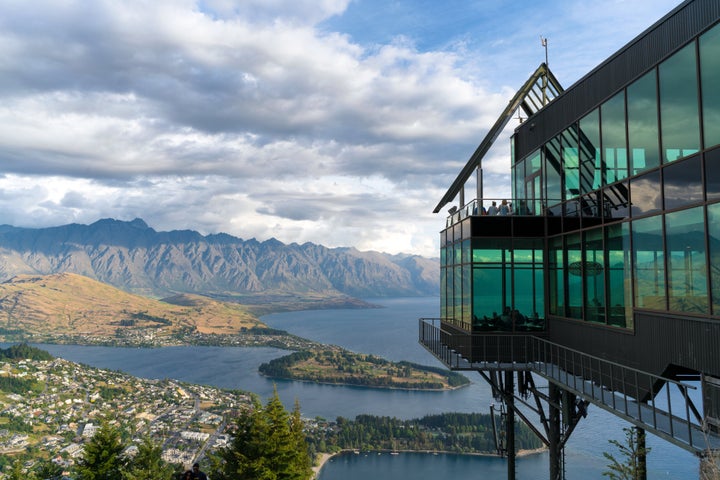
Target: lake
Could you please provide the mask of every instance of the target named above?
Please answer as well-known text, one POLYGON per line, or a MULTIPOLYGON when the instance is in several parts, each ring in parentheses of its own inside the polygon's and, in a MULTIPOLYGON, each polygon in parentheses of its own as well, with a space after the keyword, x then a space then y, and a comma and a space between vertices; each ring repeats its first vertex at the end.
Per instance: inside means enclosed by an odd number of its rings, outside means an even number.
MULTIPOLYGON (((260 364, 286 354, 283 350, 271 348, 209 347, 169 347, 156 349, 41 345, 55 356, 97 367, 123 371, 143 378, 173 378, 184 381, 252 391, 267 399, 275 386, 286 407, 291 408, 297 398, 304 416, 334 419, 339 416, 351 418, 363 413, 392 416, 405 419, 449 411, 488 413, 490 404, 494 402, 489 388, 478 374, 467 373, 472 385, 450 392, 427 392, 371 389, 285 381, 273 381, 258 375, 257 368, 260 364)), ((372 353, 394 361, 405 360, 428 365, 442 365, 418 343, 418 318, 439 316, 439 297, 417 298, 367 299, 384 307, 376 309, 303 311, 268 315, 261 319, 267 324, 316 341, 338 345, 358 353, 372 353)), ((504 460, 488 457, 402 453, 398 455, 352 455, 336 457, 321 472, 319 480, 352 480, 356 479, 393 480, 404 478, 435 480, 439 477, 476 478, 481 471, 483 480, 507 479, 504 460)), ((625 422, 591 405, 588 417, 580 422, 568 443, 565 454, 567 478, 600 479, 607 463, 602 451, 616 452, 607 439, 623 440, 625 422)), ((692 454, 650 435, 647 443, 652 450, 648 458, 648 478, 692 479, 698 477, 698 462, 692 454)), ((548 466, 547 453, 518 459, 517 466, 518 478, 547 478, 548 466)))

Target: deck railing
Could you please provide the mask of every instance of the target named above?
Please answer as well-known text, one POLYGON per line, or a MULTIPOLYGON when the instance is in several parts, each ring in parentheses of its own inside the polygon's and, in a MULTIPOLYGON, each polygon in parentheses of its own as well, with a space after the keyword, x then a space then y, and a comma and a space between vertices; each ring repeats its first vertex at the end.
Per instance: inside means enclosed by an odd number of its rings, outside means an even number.
POLYGON ((483 333, 476 334, 460 333, 442 327, 442 318, 421 318, 419 324, 419 342, 452 370, 529 370, 591 402, 688 450, 697 453, 720 449, 720 437, 708 430, 700 414, 689 400, 690 391, 697 390, 695 386, 626 366, 556 344, 535 335, 483 333), (670 394, 675 388, 678 394, 670 394))

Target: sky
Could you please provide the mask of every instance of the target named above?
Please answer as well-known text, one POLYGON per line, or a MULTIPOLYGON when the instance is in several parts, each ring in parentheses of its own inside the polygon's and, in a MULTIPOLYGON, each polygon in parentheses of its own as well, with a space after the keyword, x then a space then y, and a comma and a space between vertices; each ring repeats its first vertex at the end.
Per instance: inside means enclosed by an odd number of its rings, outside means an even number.
MULTIPOLYGON (((75 223, 88 224, 103 218, 143 219, 157 231, 193 229, 203 234, 226 233, 242 238, 342 247, 436 257, 447 212, 431 213, 515 92, 546 57, 540 38, 548 38, 549 66, 566 88, 678 5, 680 0, 287 0, 35 0, 31 9, 25 0, 1 0, 0 5, 0 224, 37 228, 75 223)), ((510 124, 483 162, 485 197, 503 198, 510 195, 510 134, 517 124, 510 124)), ((467 202, 474 197, 475 186, 468 184, 467 202)))

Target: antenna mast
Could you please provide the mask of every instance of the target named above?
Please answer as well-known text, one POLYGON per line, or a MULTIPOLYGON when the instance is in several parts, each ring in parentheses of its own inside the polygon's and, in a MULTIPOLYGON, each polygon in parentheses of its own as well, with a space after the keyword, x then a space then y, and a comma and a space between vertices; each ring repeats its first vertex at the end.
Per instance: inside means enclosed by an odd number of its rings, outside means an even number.
MULTIPOLYGON (((546 90, 548 81, 547 78, 547 70, 543 76, 542 87, 541 86, 542 94, 542 106, 546 105, 548 102, 546 90)), ((549 70, 548 51, 548 41, 547 37, 543 37, 542 35, 540 36, 541 44, 544 48, 545 54, 545 68, 549 70)))

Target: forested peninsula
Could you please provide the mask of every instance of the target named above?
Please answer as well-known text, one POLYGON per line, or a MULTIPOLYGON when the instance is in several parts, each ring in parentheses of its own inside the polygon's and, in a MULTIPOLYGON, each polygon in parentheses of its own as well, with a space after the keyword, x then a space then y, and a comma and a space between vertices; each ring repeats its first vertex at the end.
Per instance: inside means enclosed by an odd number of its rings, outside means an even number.
MULTIPOLYGON (((328 428, 318 425, 317 430, 309 433, 306 438, 312 453, 327 452, 336 452, 342 450, 444 452, 467 454, 498 454, 493 427, 493 418, 490 414, 468 413, 445 413, 436 415, 429 415, 419 419, 401 420, 396 418, 367 415, 359 415, 353 421, 339 416, 335 424, 330 424, 328 428)), ((517 450, 535 450, 543 448, 543 444, 525 424, 518 422, 515 428, 515 441, 517 450)), ((498 436, 501 440, 504 433, 498 429, 498 436)), ((503 423, 497 419, 499 429, 503 423)))
POLYGON ((299 351, 263 364, 259 368, 260 373, 271 378, 298 380, 320 383, 337 384, 378 388, 389 388, 421 390, 447 390, 461 387, 471 383, 466 377, 458 373, 439 368, 420 365, 405 361, 394 363, 374 355, 360 354, 337 348, 333 349, 299 351))

